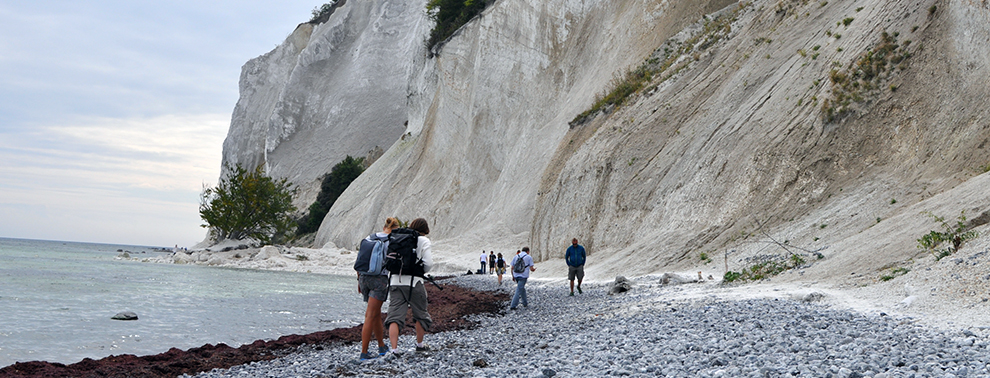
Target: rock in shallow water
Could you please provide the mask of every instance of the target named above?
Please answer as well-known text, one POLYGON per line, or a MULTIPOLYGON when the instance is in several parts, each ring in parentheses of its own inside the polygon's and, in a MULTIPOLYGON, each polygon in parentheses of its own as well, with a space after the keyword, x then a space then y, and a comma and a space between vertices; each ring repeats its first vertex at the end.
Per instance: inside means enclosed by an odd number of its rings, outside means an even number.
POLYGON ((124 311, 126 312, 120 312, 115 315, 110 319, 117 320, 123 320, 127 321, 134 320, 138 320, 138 317, 136 313, 128 311, 124 311))

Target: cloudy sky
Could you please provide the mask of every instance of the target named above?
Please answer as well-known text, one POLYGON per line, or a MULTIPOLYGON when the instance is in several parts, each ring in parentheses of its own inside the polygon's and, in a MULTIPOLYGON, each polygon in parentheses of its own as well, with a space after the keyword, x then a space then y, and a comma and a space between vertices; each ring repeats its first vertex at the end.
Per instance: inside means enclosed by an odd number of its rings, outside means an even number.
POLYGON ((157 246, 192 246, 206 236, 198 211, 199 195, 204 185, 215 185, 219 174, 222 145, 237 98, 240 68, 246 61, 273 50, 300 23, 309 20, 312 10, 325 1, 254 1, 188 1, 98 0, 94 1, 0 0, 0 237, 115 243, 157 246))

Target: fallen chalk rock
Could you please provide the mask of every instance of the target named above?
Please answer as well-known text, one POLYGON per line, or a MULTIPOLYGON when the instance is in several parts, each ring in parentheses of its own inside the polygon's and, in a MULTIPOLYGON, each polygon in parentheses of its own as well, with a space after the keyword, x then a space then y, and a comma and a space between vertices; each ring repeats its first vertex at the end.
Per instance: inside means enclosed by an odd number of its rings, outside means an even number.
POLYGON ((811 292, 802 292, 796 293, 792 295, 792 299, 803 302, 807 303, 818 302, 822 301, 827 298, 827 295, 821 292, 815 291, 811 292))
POLYGON ((617 276, 608 293, 611 295, 628 291, 632 289, 635 284, 624 276, 617 276))
POLYGON ((255 261, 271 259, 276 258, 281 258, 281 254, 279 249, 274 246, 265 246, 251 259, 255 261))
POLYGON ((128 320, 126 321, 134 320, 138 320, 138 317, 136 313, 128 311, 124 312, 121 312, 113 316, 111 319, 116 320, 128 320))
POLYGON ((667 272, 660 276, 660 285, 677 285, 689 283, 696 283, 700 280, 696 277, 681 275, 667 272))

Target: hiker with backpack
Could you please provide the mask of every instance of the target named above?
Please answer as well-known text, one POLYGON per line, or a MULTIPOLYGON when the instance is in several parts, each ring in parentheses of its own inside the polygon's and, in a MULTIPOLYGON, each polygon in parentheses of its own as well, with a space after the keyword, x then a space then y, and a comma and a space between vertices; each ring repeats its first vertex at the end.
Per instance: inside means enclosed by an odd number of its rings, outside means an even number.
POLYGON ((568 247, 565 253, 565 261, 568 267, 568 279, 570 282, 570 292, 569 296, 574 296, 574 279, 577 278, 578 282, 577 287, 578 293, 582 294, 581 285, 584 275, 584 266, 586 259, 586 252, 584 247, 578 244, 578 240, 574 237, 572 240, 572 245, 568 247))
POLYGON ((511 264, 514 281, 516 282, 517 287, 510 304, 510 310, 516 310, 518 304, 521 301, 524 307, 528 307, 525 285, 529 277, 530 272, 535 272, 536 269, 532 258, 529 254, 529 247, 524 247, 519 254, 514 257, 511 264))
POLYGON ((501 253, 498 253, 496 261, 496 270, 498 278, 498 284, 501 285, 502 283, 502 277, 505 272, 505 268, 506 264, 501 253))
POLYGON ((427 310, 427 294, 424 281, 425 274, 431 270, 433 263, 431 251, 431 241, 425 236, 430 232, 427 220, 418 217, 410 223, 408 228, 393 229, 390 235, 385 267, 390 272, 389 305, 385 325, 389 330, 391 349, 388 353, 393 356, 401 354, 397 347, 400 330, 404 328, 407 311, 411 308, 416 333, 416 352, 425 352, 431 349, 423 343, 425 332, 432 328, 432 319, 427 310))
POLYGON ((488 256, 489 270, 488 274, 493 274, 495 273, 496 263, 496 257, 494 251, 490 251, 488 256))
POLYGON ((386 219, 382 232, 374 233, 361 241, 359 251, 354 265, 358 278, 358 292, 362 294, 367 305, 362 333, 360 360, 366 360, 386 354, 388 349, 383 340, 384 336, 384 328, 381 315, 382 304, 388 299, 388 271, 383 268, 385 253, 387 249, 389 235, 393 229, 399 228, 399 221, 395 218, 391 217, 386 219), (372 336, 378 343, 378 354, 367 353, 372 336))

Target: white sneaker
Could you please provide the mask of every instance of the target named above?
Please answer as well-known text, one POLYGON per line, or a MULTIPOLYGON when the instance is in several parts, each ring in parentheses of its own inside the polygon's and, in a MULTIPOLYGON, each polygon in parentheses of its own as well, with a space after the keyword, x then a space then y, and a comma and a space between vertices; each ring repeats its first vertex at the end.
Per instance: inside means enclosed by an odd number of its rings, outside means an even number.
POLYGON ((387 352, 386 353, 383 358, 387 361, 391 361, 401 357, 402 356, 402 352, 400 350, 396 349, 392 349, 387 352))

